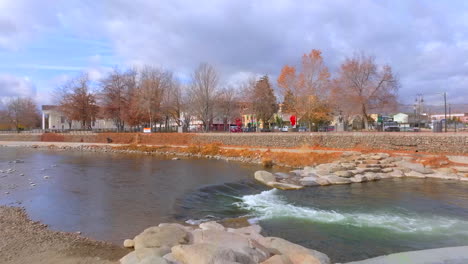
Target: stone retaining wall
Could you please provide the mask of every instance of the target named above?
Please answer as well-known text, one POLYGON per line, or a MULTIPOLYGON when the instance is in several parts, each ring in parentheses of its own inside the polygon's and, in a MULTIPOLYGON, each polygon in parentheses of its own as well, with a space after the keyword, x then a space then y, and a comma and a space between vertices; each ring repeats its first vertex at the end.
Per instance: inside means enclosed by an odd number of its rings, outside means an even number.
POLYGON ((205 143, 219 142, 226 145, 240 145, 264 147, 299 147, 304 146, 334 148, 351 148, 374 149, 397 150, 439 153, 445 153, 468 154, 468 133, 450 134, 410 133, 288 133, 271 133, 273 134, 266 133, 258 134, 255 133, 251 134, 200 134, 194 139, 198 142, 205 143))
POLYGON ((282 148, 295 148, 304 146, 343 149, 359 148, 359 149, 412 151, 447 154, 468 154, 468 133, 443 133, 439 134, 427 133, 367 133, 362 133, 216 133, 196 134, 160 133, 154 134, 128 133, 104 133, 84 135, 58 134, 49 133, 45 134, 14 134, 0 135, 0 141, 45 141, 107 143, 107 138, 111 138, 113 143, 129 144, 133 143, 163 145, 182 145, 216 143, 220 143, 225 145, 282 148))

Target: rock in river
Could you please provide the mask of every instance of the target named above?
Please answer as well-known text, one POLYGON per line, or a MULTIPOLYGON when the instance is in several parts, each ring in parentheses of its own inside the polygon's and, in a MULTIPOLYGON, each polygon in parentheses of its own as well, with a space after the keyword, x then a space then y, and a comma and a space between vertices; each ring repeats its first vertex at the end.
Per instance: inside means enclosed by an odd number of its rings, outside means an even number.
POLYGON ((269 182, 276 182, 276 178, 272 173, 265 171, 256 171, 254 175, 255 179, 260 182, 266 185, 268 185, 269 182))
POLYGON ((332 184, 347 184, 351 183, 351 180, 347 178, 343 178, 335 175, 330 175, 322 177, 324 178, 330 182, 332 184))
POLYGON ((297 185, 288 183, 274 182, 268 182, 267 185, 271 187, 283 190, 295 190, 302 189, 304 186, 297 185))
POLYGON ((300 183, 304 186, 316 186, 320 185, 321 186, 328 185, 330 184, 327 179, 321 177, 311 176, 306 176, 308 177, 303 177, 300 181, 300 183))

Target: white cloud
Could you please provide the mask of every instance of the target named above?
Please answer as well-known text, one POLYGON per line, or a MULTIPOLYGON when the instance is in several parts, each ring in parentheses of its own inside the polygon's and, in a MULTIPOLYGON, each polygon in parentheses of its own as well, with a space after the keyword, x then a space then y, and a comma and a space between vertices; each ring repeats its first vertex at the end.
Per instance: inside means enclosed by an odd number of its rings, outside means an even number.
POLYGON ((30 97, 34 98, 36 95, 36 90, 34 86, 28 77, 19 77, 11 75, 0 74, 0 101, 4 102, 10 98, 21 97, 30 97))
MULTIPOLYGON (((345 57, 361 50, 375 55, 380 63, 389 63, 402 80, 401 98, 410 102, 416 93, 434 93, 447 90, 452 94, 460 94, 452 99, 462 102, 468 100, 466 89, 466 75, 468 71, 468 17, 464 11, 468 6, 468 2, 462 1, 401 1, 349 1, 345 0, 253 1, 194 1, 108 0, 98 1, 84 0, 59 1, 12 0, 0 2, 0 47, 13 48, 50 29, 59 28, 83 38, 108 39, 113 43, 114 52, 129 65, 149 64, 168 68, 185 79, 200 62, 212 63, 220 71, 226 82, 233 82, 245 73, 269 74, 273 83, 283 64, 298 64, 301 55, 315 48, 322 50, 326 62, 333 72, 345 57)), ((89 58, 92 78, 97 78, 106 70, 100 69, 100 55, 89 58)))

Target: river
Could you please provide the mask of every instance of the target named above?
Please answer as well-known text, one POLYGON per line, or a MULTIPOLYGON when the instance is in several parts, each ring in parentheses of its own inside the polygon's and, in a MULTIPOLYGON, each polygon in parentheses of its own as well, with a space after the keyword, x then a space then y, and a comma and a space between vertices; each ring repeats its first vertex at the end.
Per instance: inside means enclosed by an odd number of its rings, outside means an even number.
POLYGON ((0 190, 0 205, 24 206, 31 218, 49 225, 51 229, 72 232, 81 231, 83 235, 120 244, 123 239, 133 237, 147 227, 173 221, 196 223, 203 221, 245 216, 262 226, 264 235, 281 237, 328 254, 333 261, 350 261, 403 251, 450 246, 466 245, 468 240, 468 184, 463 182, 413 179, 389 179, 368 183, 311 188, 297 191, 270 190, 252 181, 253 172, 262 168, 255 165, 204 159, 170 160, 170 158, 132 154, 93 153, 13 148, 0 148, 0 190), (12 173, 4 173, 9 169, 14 169, 12 173))

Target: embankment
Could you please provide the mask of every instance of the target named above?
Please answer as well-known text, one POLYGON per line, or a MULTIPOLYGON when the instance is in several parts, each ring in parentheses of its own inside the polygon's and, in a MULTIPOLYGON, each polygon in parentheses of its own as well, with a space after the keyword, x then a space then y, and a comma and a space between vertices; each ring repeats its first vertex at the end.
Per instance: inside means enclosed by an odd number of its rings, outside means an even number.
POLYGON ((110 140, 114 143, 127 144, 170 145, 185 145, 219 143, 226 146, 240 146, 282 148, 291 148, 308 147, 338 149, 379 150, 420 152, 440 154, 468 154, 468 133, 384 133, 362 132, 350 132, 348 133, 201 133, 197 134, 187 133, 182 134, 172 133, 145 134, 139 133, 68 133, 58 134, 54 133, 36 134, 0 134, 0 141, 32 141, 106 143, 110 140))

